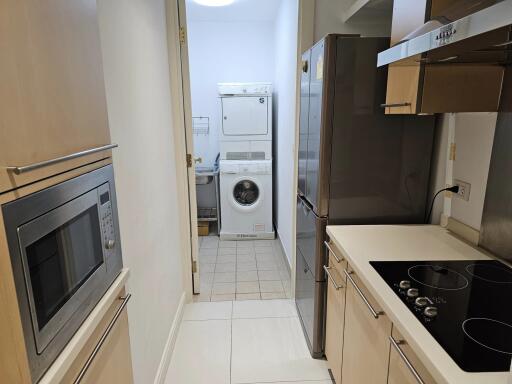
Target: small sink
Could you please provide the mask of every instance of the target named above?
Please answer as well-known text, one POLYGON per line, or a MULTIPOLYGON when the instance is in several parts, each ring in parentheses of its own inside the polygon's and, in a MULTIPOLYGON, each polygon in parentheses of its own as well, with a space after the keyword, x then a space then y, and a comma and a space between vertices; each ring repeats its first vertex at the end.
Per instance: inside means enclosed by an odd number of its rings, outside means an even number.
POLYGON ((210 184, 214 179, 215 175, 217 175, 219 171, 218 172, 218 167, 196 167, 195 171, 196 175, 196 185, 203 185, 210 184))

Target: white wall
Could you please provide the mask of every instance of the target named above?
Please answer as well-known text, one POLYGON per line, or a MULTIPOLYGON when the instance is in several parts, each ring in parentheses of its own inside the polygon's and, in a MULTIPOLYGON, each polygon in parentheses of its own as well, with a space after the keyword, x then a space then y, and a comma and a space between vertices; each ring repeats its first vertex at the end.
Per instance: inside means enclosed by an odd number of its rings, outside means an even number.
POLYGON ((132 270, 127 290, 134 295, 129 305, 129 319, 135 383, 153 383, 164 351, 164 347, 184 289, 183 284, 180 229, 178 211, 173 129, 169 83, 169 68, 166 25, 164 0, 99 0, 99 20, 103 52, 108 110, 112 141, 119 144, 119 149, 114 151, 114 165, 115 169, 124 264, 132 270))
POLYGON ((315 41, 319 40, 324 36, 329 33, 360 34, 364 36, 390 36, 391 26, 391 18, 384 20, 381 18, 369 18, 363 19, 359 18, 356 22, 343 22, 342 16, 346 5, 343 3, 348 0, 315 0, 315 26, 314 31, 315 41))
POLYGON ((471 187, 469 201, 453 198, 451 202, 451 216, 456 219, 475 229, 480 230, 487 182, 494 135, 497 117, 497 113, 462 113, 456 115, 455 133, 456 153, 456 158, 453 164, 453 179, 458 179, 470 183, 471 187))
POLYGON ((452 185, 455 179, 461 180, 471 184, 471 189, 469 201, 457 198, 438 198, 431 221, 438 224, 441 212, 475 229, 480 231, 490 161, 497 117, 497 113, 459 113, 457 114, 447 114, 440 116, 439 126, 440 140, 437 150, 434 155, 434 192, 448 185, 452 185), (455 161, 449 160, 450 144, 455 142, 456 148, 455 161))
POLYGON ((297 49, 299 8, 297 0, 283 0, 278 13, 275 24, 275 71, 274 120, 274 128, 276 132, 274 137, 275 159, 275 214, 277 231, 281 240, 286 255, 291 265, 294 251, 294 217, 296 185, 295 181, 296 135, 296 91, 298 47, 297 49))
POLYGON ((210 117, 210 132, 209 136, 201 135, 194 135, 194 143, 195 157, 203 157, 203 163, 198 165, 212 166, 219 149, 218 135, 220 122, 217 88, 217 82, 272 82, 274 78, 274 23, 269 21, 194 21, 189 18, 187 22, 188 26, 188 40, 192 105, 192 116, 210 117))

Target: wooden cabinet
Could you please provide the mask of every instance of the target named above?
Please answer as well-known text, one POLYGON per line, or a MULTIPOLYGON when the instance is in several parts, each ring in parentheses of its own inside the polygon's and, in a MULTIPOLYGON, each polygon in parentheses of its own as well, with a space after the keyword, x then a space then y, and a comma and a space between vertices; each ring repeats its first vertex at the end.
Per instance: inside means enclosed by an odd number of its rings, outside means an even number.
POLYGON ((394 328, 393 328, 391 344, 388 379, 388 384, 435 384, 434 380, 423 365, 416 356, 410 347, 398 331, 394 328))
POLYGON ((89 357, 92 356, 94 348, 98 345, 103 334, 106 334, 104 341, 82 379, 80 384, 110 384, 114 383, 133 384, 133 379, 128 322, 128 315, 125 307, 112 325, 114 326, 107 332, 108 326, 115 318, 115 314, 120 310, 121 300, 116 300, 109 309, 107 313, 103 318, 60 383, 61 384, 73 383, 84 366, 89 357))
POLYGON ((370 383, 375 384, 436 384, 431 375, 415 354, 407 342, 393 325, 391 321, 382 310, 379 304, 359 278, 351 269, 347 262, 332 242, 328 244, 329 253, 328 266, 325 266, 327 277, 326 333, 325 352, 328 365, 336 384, 370 383))
POLYGON ((105 151, 53 165, 19 175, 9 170, 9 166, 22 166, 45 161, 93 148, 104 146, 110 143, 101 50, 96 10, 96 0, 56 0, 43 2, 35 0, 2 0, 0 6, 0 80, 0 193, 110 156, 110 151, 105 151))
MULTIPOLYGON (((445 52, 442 56, 438 56, 434 51, 399 62, 390 64, 388 68, 388 81, 385 108, 386 114, 426 114, 456 112, 489 112, 498 110, 504 71, 504 66, 492 64, 443 64, 442 60, 447 59, 450 55, 445 52)), ((426 1, 394 0, 391 45, 395 45, 411 32, 433 17, 443 15, 447 12, 457 18, 463 17, 469 12, 474 12, 475 8, 468 7, 467 13, 465 8, 454 10, 454 3, 462 4, 457 0, 438 0, 426 1)), ((509 32, 505 30, 496 30, 496 41, 500 41, 502 35, 509 32)), ((460 61, 458 57, 454 53, 454 58, 460 61)))
POLYGON ((328 275, 327 288, 326 330, 325 354, 327 359, 328 365, 336 384, 341 384, 342 357, 345 308, 345 298, 346 278, 344 278, 343 270, 347 267, 346 261, 341 258, 340 254, 333 245, 329 245, 334 252, 329 252, 329 264, 327 271, 328 275))
POLYGON ((379 305, 364 286, 355 273, 350 273, 347 280, 344 339, 343 348, 342 381, 347 384, 356 383, 386 384, 388 368, 391 327, 391 321, 380 310, 379 305))
POLYGON ((126 310, 118 320, 118 322, 109 335, 107 340, 99 352, 83 379, 81 384, 107 384, 118 383, 129 384, 133 383, 133 379, 130 348, 130 342, 128 330, 128 319, 126 310))

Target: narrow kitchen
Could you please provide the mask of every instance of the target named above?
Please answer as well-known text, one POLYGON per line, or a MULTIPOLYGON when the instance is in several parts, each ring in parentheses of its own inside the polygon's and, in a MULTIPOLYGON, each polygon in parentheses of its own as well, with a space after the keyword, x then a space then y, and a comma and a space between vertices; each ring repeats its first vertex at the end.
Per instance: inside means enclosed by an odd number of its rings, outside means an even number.
POLYGON ((0 0, 0 358, 0 383, 17 384, 490 384, 512 384, 512 214, 512 70, 512 0, 55 0, 0 0))

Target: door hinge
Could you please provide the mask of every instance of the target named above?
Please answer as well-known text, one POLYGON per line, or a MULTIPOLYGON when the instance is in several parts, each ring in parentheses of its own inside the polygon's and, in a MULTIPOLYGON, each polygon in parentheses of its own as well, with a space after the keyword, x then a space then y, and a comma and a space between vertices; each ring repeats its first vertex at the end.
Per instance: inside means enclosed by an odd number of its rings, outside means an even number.
POLYGON ((456 143, 451 143, 450 148, 449 160, 454 161, 456 160, 456 143))
POLYGON ((186 159, 187 167, 190 168, 192 167, 192 155, 190 154, 186 154, 186 159))
POLYGON ((181 45, 184 45, 186 41, 186 32, 184 27, 180 27, 179 30, 179 40, 181 45))
POLYGON ((192 261, 192 273, 196 273, 198 272, 197 269, 197 261, 193 260, 195 261, 192 261))

